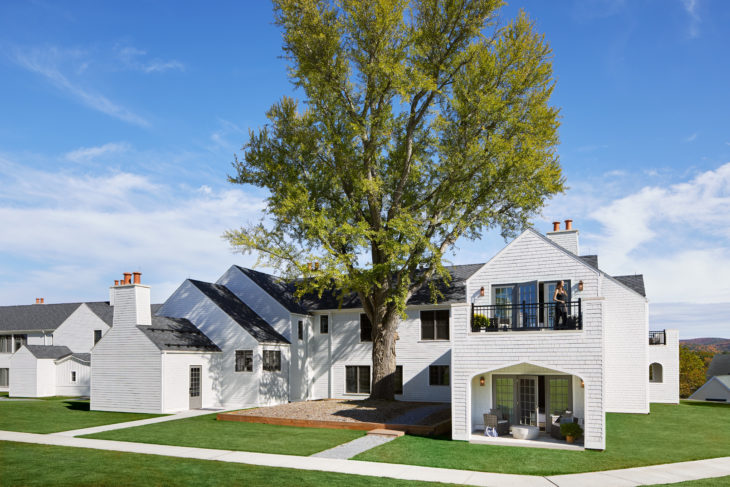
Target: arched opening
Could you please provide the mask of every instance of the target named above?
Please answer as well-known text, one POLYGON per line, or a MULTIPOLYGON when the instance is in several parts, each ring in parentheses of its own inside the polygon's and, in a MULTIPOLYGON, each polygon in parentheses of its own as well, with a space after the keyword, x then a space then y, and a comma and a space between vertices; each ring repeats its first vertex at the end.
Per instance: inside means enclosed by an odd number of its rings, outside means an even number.
POLYGON ((649 367, 649 381, 655 383, 663 383, 663 366, 659 363, 652 363, 649 367))

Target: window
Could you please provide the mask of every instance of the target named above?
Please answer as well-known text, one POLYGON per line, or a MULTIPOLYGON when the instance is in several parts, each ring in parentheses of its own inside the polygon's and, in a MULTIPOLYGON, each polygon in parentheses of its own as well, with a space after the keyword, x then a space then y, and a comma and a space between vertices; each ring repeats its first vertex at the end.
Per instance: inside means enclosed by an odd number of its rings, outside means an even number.
POLYGON ((493 391, 495 399, 494 403, 496 408, 500 410, 505 418, 509 419, 511 424, 514 419, 514 415, 515 381, 514 377, 494 376, 493 381, 493 391))
POLYGON ((102 337, 102 330, 94 330, 94 344, 98 343, 99 341, 102 337))
POLYGON ((328 316, 326 315, 321 315, 320 318, 320 333, 323 334, 328 334, 328 316))
POLYGON ((421 323, 421 340, 449 340, 449 310, 431 310, 429 311, 421 311, 420 315, 421 323))
POLYGON ((303 340, 303 321, 298 321, 298 338, 299 340, 303 340))
POLYGON ((395 381, 394 394, 403 394, 403 366, 396 366, 395 377, 395 381))
POLYGON ((19 350, 22 346, 27 344, 27 336, 28 335, 25 334, 21 335, 13 335, 14 337, 14 341, 15 345, 14 350, 15 351, 19 350))
POLYGON ((281 371, 281 352, 278 350, 263 350, 263 371, 281 371))
POLYGON ((370 320, 367 314, 364 313, 360 314, 360 338, 361 342, 372 342, 372 325, 370 320))
POLYGON ((253 372, 253 350, 235 350, 235 372, 253 372))
POLYGON ((0 368, 0 387, 9 387, 9 368, 0 368))
POLYGON ((71 371, 71 382, 75 383, 76 381, 76 371, 71 371))
POLYGON ((657 363, 652 363, 649 368, 649 381, 655 383, 663 383, 663 369, 661 364, 657 363))
POLYGON ((566 377, 550 377, 547 379, 548 383, 548 392, 549 408, 551 413, 556 415, 562 413, 566 410, 573 410, 570 399, 571 395, 570 378, 566 377))
POLYGON ((449 381, 449 366, 443 365, 433 365, 429 367, 429 385, 434 386, 448 386, 450 382, 449 381))
POLYGON ((346 366, 346 393, 359 394, 365 394, 370 393, 370 366, 346 366))
POLYGON ((12 347, 12 336, 10 335, 0 335, 0 353, 11 353, 13 352, 12 347))
POLYGON ((497 321, 497 325, 512 325, 512 309, 511 309, 513 294, 513 286, 498 286, 493 288, 494 296, 494 304, 497 306, 495 310, 494 315, 497 321))

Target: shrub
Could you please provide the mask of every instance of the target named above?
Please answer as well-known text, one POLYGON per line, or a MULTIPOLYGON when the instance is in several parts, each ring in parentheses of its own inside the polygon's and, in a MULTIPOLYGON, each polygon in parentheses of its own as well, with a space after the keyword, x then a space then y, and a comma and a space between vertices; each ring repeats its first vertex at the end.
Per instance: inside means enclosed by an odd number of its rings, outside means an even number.
POLYGON ((577 439, 581 437, 583 433, 583 430, 579 424, 575 423, 562 423, 560 427, 561 433, 564 436, 571 436, 577 439))

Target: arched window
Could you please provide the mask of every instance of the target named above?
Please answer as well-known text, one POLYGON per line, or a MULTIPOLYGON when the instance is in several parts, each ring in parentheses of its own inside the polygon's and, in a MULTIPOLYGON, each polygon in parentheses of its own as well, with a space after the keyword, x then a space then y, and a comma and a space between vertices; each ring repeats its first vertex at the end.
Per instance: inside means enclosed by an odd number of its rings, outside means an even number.
POLYGON ((661 364, 657 363, 652 363, 649 368, 649 381, 656 383, 663 383, 663 369, 661 364))

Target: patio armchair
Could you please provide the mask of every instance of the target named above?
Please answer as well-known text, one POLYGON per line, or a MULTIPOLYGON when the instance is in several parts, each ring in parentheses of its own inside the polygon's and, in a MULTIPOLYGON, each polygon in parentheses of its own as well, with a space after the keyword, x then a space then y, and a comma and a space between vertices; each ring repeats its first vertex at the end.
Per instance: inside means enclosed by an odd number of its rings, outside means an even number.
POLYGON ((497 409, 491 409, 489 413, 483 415, 485 425, 485 429, 488 427, 492 427, 496 429, 498 435, 503 436, 509 434, 509 420, 503 419, 501 411, 497 409))

